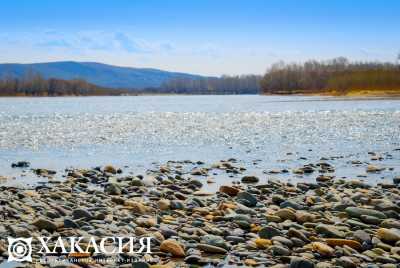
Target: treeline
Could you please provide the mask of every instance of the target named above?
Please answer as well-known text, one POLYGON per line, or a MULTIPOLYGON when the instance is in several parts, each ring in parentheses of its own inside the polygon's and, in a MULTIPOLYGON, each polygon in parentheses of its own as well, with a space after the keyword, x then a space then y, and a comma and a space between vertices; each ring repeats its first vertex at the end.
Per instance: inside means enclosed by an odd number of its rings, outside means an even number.
POLYGON ((384 93, 384 91, 400 93, 400 65, 391 63, 369 62, 350 62, 345 58, 341 57, 326 61, 319 61, 311 60, 301 64, 294 63, 288 64, 281 62, 275 64, 269 69, 261 80, 261 88, 263 93, 268 94, 330 93, 334 94, 343 95, 352 92, 371 91, 379 93, 384 93))
POLYGON ((207 77, 195 79, 181 78, 173 79, 168 81, 164 83, 157 89, 152 89, 161 93, 191 94, 258 94, 260 91, 260 84, 261 76, 253 75, 229 76, 225 75, 217 78, 215 77, 207 77))
POLYGON ((90 96, 113 95, 119 95, 128 93, 128 90, 111 89, 97 86, 81 79, 66 80, 53 78, 45 79, 39 74, 30 74, 21 79, 10 76, 0 79, 0 96, 90 96))

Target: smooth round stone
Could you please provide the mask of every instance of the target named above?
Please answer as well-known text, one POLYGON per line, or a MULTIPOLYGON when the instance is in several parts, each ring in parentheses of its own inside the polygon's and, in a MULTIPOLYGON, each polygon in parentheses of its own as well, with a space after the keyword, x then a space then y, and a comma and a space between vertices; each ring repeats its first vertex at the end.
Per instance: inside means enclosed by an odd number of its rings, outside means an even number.
POLYGON ((85 209, 75 209, 72 213, 73 218, 75 219, 79 219, 83 218, 87 220, 89 220, 93 218, 93 217, 92 213, 91 213, 85 209))
POLYGON ((266 215, 266 218, 268 222, 282 222, 282 220, 279 216, 273 215, 268 215, 270 214, 266 215))
POLYGON ((238 243, 242 243, 246 241, 243 237, 235 236, 228 236, 224 238, 226 239, 226 240, 231 242, 238 243))
POLYGON ((292 246, 293 248, 293 242, 289 239, 286 238, 282 236, 275 236, 270 240, 278 242, 286 246, 291 248, 292 246))
POLYGON ((150 265, 148 263, 144 262, 134 262, 131 267, 134 268, 150 268, 150 265))
POLYGON ((275 236, 282 236, 282 232, 279 230, 275 228, 270 226, 266 226, 261 229, 260 230, 258 234, 259 234, 260 238, 266 239, 270 239, 275 236))
POLYGON ((226 254, 227 252, 227 250, 223 248, 215 246, 214 246, 207 244, 197 244, 197 248, 205 252, 209 253, 222 254, 226 254))
POLYGON ((289 200, 287 200, 283 202, 280 205, 281 208, 292 208, 296 210, 301 210, 305 207, 297 202, 289 200))
POLYGON ((361 215, 360 219, 365 223, 370 224, 379 225, 382 221, 383 220, 377 217, 366 215, 361 215))
POLYGON ((79 228, 79 225, 77 223, 70 219, 66 218, 64 220, 64 228, 79 228))
POLYGON ((353 262, 353 261, 350 257, 344 256, 336 260, 335 264, 338 266, 345 268, 357 268, 357 264, 353 262))
POLYGON ((174 210, 181 210, 185 208, 185 206, 183 202, 179 200, 172 200, 170 203, 170 208, 174 210))
POLYGON ((226 249, 229 249, 229 245, 227 243, 222 237, 214 235, 206 235, 202 237, 201 240, 203 244, 206 244, 214 246, 219 247, 226 249))
POLYGON ((299 258, 295 257, 291 259, 289 268, 314 268, 315 266, 313 262, 309 260, 303 258, 299 258))
POLYGON ((381 212, 376 210, 363 208, 357 207, 347 207, 345 210, 345 211, 349 216, 359 218, 363 215, 366 215, 376 217, 381 219, 385 219, 388 217, 383 213, 381 212))
POLYGON ((259 178, 255 176, 246 176, 242 177, 241 181, 244 183, 255 183, 259 182, 259 178))
POLYGON ((380 227, 387 228, 395 228, 400 229, 400 220, 389 219, 385 219, 387 220, 382 221, 380 225, 380 227))
POLYGON ((274 256, 286 256, 290 255, 290 250, 286 248, 281 246, 274 245, 268 248, 274 256))
POLYGON ((363 242, 369 243, 371 242, 371 238, 370 234, 369 234, 363 230, 358 230, 353 233, 353 235, 354 239, 361 243, 365 243, 363 242))
POLYGON ((50 220, 43 218, 37 218, 32 224, 38 228, 40 230, 44 229, 50 232, 56 231, 58 227, 57 224, 50 220))
POLYGON ((253 194, 246 192, 240 192, 237 196, 237 201, 242 204, 249 207, 255 207, 257 203, 257 199, 253 194))
POLYGON ((290 209, 286 208, 284 208, 279 210, 274 214, 284 220, 296 220, 296 216, 295 212, 290 209))
POLYGON ((377 236, 384 241, 391 243, 395 243, 400 240, 400 230, 398 229, 393 228, 389 229, 385 228, 379 228, 377 232, 377 236))
POLYGON ((343 238, 345 235, 345 233, 341 231, 333 225, 320 224, 316 226, 315 229, 318 233, 325 235, 325 237, 330 238, 343 238))
POLYGON ((272 194, 272 201, 273 203, 278 205, 285 201, 286 199, 281 195, 274 194, 273 196, 272 194))
POLYGON ((188 256, 184 259, 185 263, 191 264, 195 264, 201 262, 202 262, 202 257, 199 255, 190 255, 188 256))

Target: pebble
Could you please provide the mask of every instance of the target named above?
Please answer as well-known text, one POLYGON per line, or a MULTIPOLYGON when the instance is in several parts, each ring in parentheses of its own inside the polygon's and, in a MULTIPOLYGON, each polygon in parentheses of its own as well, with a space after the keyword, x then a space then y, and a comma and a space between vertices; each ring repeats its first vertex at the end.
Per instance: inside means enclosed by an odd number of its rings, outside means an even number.
POLYGON ((266 239, 270 239, 275 236, 281 236, 283 235, 281 231, 275 228, 270 226, 267 226, 260 229, 258 235, 259 233, 260 238, 266 239))
POLYGON ((324 256, 333 256, 334 254, 334 249, 326 244, 321 242, 313 242, 312 245, 313 250, 317 251, 319 253, 324 256))
POLYGON ((32 224, 38 228, 40 230, 46 230, 50 232, 52 232, 56 231, 58 227, 57 224, 50 220, 43 218, 39 218, 35 220, 32 224))
POLYGON ((230 186, 229 186, 223 185, 225 186, 220 186, 219 191, 222 193, 224 193, 230 196, 236 196, 239 192, 240 190, 237 188, 230 186))
MULTIPOLYGON (((260 178, 253 176, 244 176, 246 170, 238 166, 236 161, 222 161, 214 167, 192 161, 171 161, 147 171, 145 177, 140 175, 128 175, 120 169, 108 167, 89 169, 67 169, 64 180, 27 189, 0 185, 1 212, 7 215, 0 226, 0 262, 5 260, 7 250, 5 237, 22 237, 36 235, 71 235, 82 236, 93 235, 97 237, 127 235, 152 236, 152 253, 139 256, 138 262, 130 264, 122 264, 121 267, 184 267, 191 265, 221 267, 229 264, 233 267, 241 265, 279 268, 308 267, 358 267, 365 268, 380 267, 393 268, 399 263, 400 243, 400 189, 394 184, 383 183, 372 185, 360 180, 339 179, 328 174, 336 170, 326 157, 325 162, 309 163, 299 169, 309 181, 297 183, 281 181, 269 178, 265 183, 259 185, 260 178), (225 172, 237 180, 230 185, 222 185, 216 193, 205 191, 205 181, 220 172, 225 172)), ((40 174, 53 174, 43 168, 40 174)))
POLYGON ((163 241, 160 246, 160 250, 164 252, 170 253, 172 256, 177 257, 185 257, 185 252, 180 243, 179 244, 176 240, 170 239, 163 241))
POLYGON ((257 183, 259 182, 259 178, 255 176, 246 176, 242 177, 241 181, 244 183, 257 183))
POLYGON ((313 268, 315 267, 314 263, 310 260, 304 258, 294 257, 290 259, 290 264, 289 268, 313 268))
POLYGON ((386 242, 393 243, 395 243, 400 240, 400 230, 398 229, 393 228, 389 229, 385 228, 381 228, 377 230, 377 237, 381 239, 386 242))

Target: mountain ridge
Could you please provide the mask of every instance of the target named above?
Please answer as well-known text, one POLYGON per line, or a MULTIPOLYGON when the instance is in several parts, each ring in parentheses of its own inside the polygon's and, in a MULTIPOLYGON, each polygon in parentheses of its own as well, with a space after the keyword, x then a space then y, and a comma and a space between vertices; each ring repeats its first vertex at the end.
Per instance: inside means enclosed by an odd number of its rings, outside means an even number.
POLYGON ((54 62, 24 63, 4 63, 0 64, 0 79, 8 76, 21 78, 31 73, 38 73, 47 79, 52 78, 67 79, 65 80, 76 79, 83 79, 99 86, 114 88, 140 89, 152 87, 158 87, 163 83, 173 79, 179 78, 198 79, 205 76, 187 73, 167 71, 154 68, 142 68, 118 66, 103 63, 86 61, 58 61, 54 62))

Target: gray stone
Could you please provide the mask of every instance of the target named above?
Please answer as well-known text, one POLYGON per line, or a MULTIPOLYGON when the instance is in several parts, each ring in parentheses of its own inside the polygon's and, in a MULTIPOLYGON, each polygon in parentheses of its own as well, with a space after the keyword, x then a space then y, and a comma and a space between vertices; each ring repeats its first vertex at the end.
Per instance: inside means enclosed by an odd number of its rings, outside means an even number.
POLYGON ((380 219, 385 219, 388 217, 383 213, 381 212, 376 210, 363 208, 357 207, 347 207, 345 210, 345 211, 348 215, 352 217, 361 218, 362 215, 366 215, 376 217, 380 219))
POLYGON ((222 254, 226 254, 227 252, 227 250, 223 248, 206 244, 197 244, 197 248, 205 252, 209 253, 222 254))
POLYGON ((269 250, 271 250, 271 253, 275 256, 286 256, 290 255, 290 250, 286 248, 281 246, 274 245, 270 247, 269 246, 269 250))
POLYGON ((64 228, 79 228, 79 225, 77 223, 70 219, 66 218, 64 220, 64 228))
POLYGON ((261 229, 260 230, 258 234, 259 234, 260 238, 266 239, 270 239, 275 236, 281 236, 283 235, 281 231, 275 228, 270 226, 266 226, 261 229))
POLYGON ((253 195, 247 192, 240 192, 237 196, 237 201, 240 203, 249 207, 253 207, 256 206, 257 202, 257 198, 253 195))
POLYGON ((121 195, 122 191, 121 187, 118 185, 114 183, 111 183, 105 186, 107 187, 104 188, 104 192, 110 195, 121 195))
POLYGON ((309 260, 303 258, 295 257, 291 259, 289 268, 314 268, 315 266, 313 262, 309 260))
POLYGON ((333 225, 320 224, 315 227, 316 232, 324 235, 325 237, 330 238, 344 238, 345 234, 345 233, 341 231, 333 225))
POLYGON ((242 177, 241 181, 244 183, 255 183, 259 182, 259 178, 255 176, 246 176, 242 177))
POLYGON ((40 230, 44 229, 50 232, 52 232, 56 231, 58 227, 57 224, 47 219, 43 218, 39 218, 32 223, 32 224, 38 228, 40 230))
POLYGON ((229 246, 223 238, 219 236, 215 235, 204 235, 206 236, 202 236, 201 241, 204 244, 206 244, 214 246, 223 248, 227 250, 229 249, 229 246))
POLYGON ((84 209, 78 208, 79 209, 75 209, 72 213, 73 218, 76 219, 80 219, 84 218, 86 220, 91 220, 93 217, 93 215, 88 211, 84 209))

